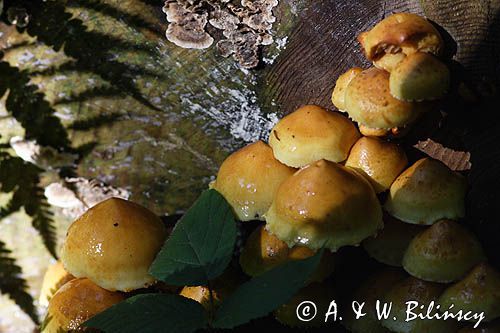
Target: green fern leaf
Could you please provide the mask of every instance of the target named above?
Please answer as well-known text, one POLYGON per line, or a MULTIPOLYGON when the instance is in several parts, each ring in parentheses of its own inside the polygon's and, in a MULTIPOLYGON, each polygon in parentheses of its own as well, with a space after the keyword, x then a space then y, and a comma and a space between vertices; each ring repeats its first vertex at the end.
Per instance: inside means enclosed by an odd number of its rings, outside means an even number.
POLYGON ((38 319, 33 302, 33 298, 27 291, 27 284, 25 280, 20 277, 22 271, 15 261, 10 255, 11 251, 7 249, 5 244, 0 240, 0 293, 8 295, 23 311, 27 313, 34 322, 38 324, 38 319))

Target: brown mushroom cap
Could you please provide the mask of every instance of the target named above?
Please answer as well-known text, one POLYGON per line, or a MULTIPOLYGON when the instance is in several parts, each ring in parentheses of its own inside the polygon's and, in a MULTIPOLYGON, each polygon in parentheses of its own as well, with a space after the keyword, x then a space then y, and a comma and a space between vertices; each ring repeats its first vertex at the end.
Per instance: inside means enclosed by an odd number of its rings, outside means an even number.
POLYGON ((403 266, 407 272, 414 276, 424 280, 445 283, 456 281, 464 276, 473 267, 484 260, 485 258, 480 242, 471 232, 456 222, 447 220, 442 220, 423 231, 412 240, 407 249, 403 261, 403 266))
POLYGON ((447 288, 440 297, 439 302, 441 309, 447 309, 453 304, 455 309, 463 310, 464 313, 468 311, 476 313, 484 312, 486 322, 500 317, 500 273, 487 264, 483 263, 478 265, 462 280, 447 288))
POLYGON ((82 323, 99 313, 116 304, 126 299, 122 293, 108 291, 96 285, 88 279, 84 278, 79 278, 70 281, 60 288, 56 294, 50 300, 46 320, 45 318, 43 333, 56 333, 61 332, 76 331, 82 323))
POLYGON ((274 157, 272 149, 268 145, 261 141, 257 141, 231 154, 222 164, 220 168, 215 182, 211 186, 223 195, 232 207, 239 220, 244 221, 257 220, 263 220, 263 215, 269 208, 271 204, 275 193, 282 182, 293 174, 295 170, 282 164, 274 157))
POLYGON ((423 227, 402 222, 384 213, 384 227, 376 236, 365 239, 362 244, 367 253, 376 260, 384 264, 392 266, 401 267, 404 256, 409 244, 416 235, 421 232, 423 227))
MULTIPOLYGON (((268 232, 263 226, 260 226, 251 233, 246 242, 239 260, 242 270, 247 274, 251 276, 257 276, 277 266, 289 261, 305 259, 314 255, 315 251, 303 246, 296 246, 289 248, 287 244, 268 232)), ((319 264, 316 270, 312 275, 310 281, 315 281, 319 282, 323 280, 333 272, 334 268, 334 256, 330 251, 325 251, 319 264)))
POLYGON ((440 161, 429 158, 424 158, 419 160, 407 169, 395 180, 391 186, 388 199, 385 205, 386 211, 396 218, 409 223, 430 225, 441 219, 457 219, 465 216, 465 206, 466 181, 463 176, 451 170, 440 161))
POLYGON ((389 85, 391 95, 399 100, 408 101, 412 101, 435 100, 443 97, 449 89, 450 83, 450 73, 448 67, 434 56, 427 53, 417 52, 408 56, 397 65, 392 71, 390 75, 389 85))
POLYGON ((337 113, 329 111, 318 106, 311 105, 307 105, 286 116, 278 122, 272 130, 270 136, 269 143, 273 150, 275 157, 284 164, 294 167, 300 167, 321 159, 337 162, 344 161, 347 157, 350 149, 360 135, 355 125, 347 118, 337 113))
POLYGON ((350 69, 346 72, 339 76, 336 82, 334 89, 332 93, 332 102, 338 110, 344 112, 345 110, 345 91, 347 87, 354 77, 363 71, 360 67, 355 67, 350 69))
POLYGON ((415 14, 407 13, 397 13, 389 16, 375 25, 370 31, 364 32, 359 35, 358 39, 362 46, 367 59, 372 61, 379 59, 384 55, 388 53, 397 53, 401 52, 407 55, 417 52, 426 52, 438 55, 442 52, 444 45, 442 38, 434 26, 424 18, 415 14))
POLYGON ((160 219, 150 211, 139 205, 119 198, 111 198, 100 203, 90 209, 79 218, 69 227, 66 240, 61 252, 61 259, 67 271, 77 277, 87 277, 99 286, 109 290, 129 291, 145 287, 154 282, 154 278, 147 271, 163 244, 167 234, 166 228, 160 219))
POLYGON ((266 214, 267 229, 291 247, 297 244, 303 245, 313 249, 324 247, 334 251, 345 245, 357 245, 364 239, 372 235, 383 226, 381 207, 370 183, 356 172, 337 163, 321 160, 309 165, 298 171, 280 186, 270 209, 266 214))
MULTIPOLYGON (((456 333, 459 323, 453 320, 431 319, 406 321, 407 301, 416 301, 420 305, 427 306, 434 301, 437 305, 437 301, 445 286, 439 284, 425 281, 413 277, 409 277, 392 286, 381 301, 387 303, 392 303, 391 313, 389 317, 382 319, 382 325, 393 332, 416 333, 424 332, 429 333, 456 333)), ((413 310, 414 314, 426 315, 426 310, 419 307, 413 310)), ((437 311, 435 306, 433 310, 430 314, 435 315, 437 311)))
POLYGON ((408 163, 406 155, 403 149, 396 144, 392 143, 373 137, 361 137, 352 148, 345 165, 354 169, 359 172, 369 180, 377 193, 383 192, 390 188, 392 183, 400 173, 404 170, 408 163))
POLYGON ((59 260, 57 262, 49 266, 44 276, 40 293, 39 301, 40 305, 44 306, 48 305, 50 299, 57 291, 61 287, 66 283, 76 278, 64 269, 63 265, 59 260))
POLYGON ((397 127, 403 127, 415 121, 421 113, 430 109, 430 105, 426 103, 413 103, 401 101, 395 98, 390 94, 389 87, 389 72, 372 67, 355 76, 347 87, 345 95, 345 105, 346 111, 353 120, 364 126, 375 129, 391 129, 397 127))

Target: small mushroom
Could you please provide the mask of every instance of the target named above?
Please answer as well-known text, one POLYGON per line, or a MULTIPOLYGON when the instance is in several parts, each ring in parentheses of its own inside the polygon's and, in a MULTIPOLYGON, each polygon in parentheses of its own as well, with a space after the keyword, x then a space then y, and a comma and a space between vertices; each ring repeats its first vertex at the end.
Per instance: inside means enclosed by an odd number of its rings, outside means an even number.
POLYGON ((347 87, 354 77, 361 73, 363 71, 360 67, 355 67, 350 69, 338 77, 332 95, 332 102, 337 109, 342 112, 345 112, 345 92, 347 87))

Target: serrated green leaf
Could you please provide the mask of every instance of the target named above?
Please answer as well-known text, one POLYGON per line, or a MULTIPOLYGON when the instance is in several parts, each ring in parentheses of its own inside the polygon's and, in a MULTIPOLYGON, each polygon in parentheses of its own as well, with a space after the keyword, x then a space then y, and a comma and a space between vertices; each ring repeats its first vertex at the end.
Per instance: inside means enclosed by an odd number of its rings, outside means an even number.
POLYGON ((34 322, 38 324, 38 319, 33 302, 33 298, 27 291, 27 283, 21 276, 21 269, 10 255, 11 252, 7 249, 4 243, 0 240, 0 293, 7 295, 26 313, 27 313, 34 322))
POLYGON ((99 329, 107 333, 134 333, 138 332, 145 333, 186 333, 193 332, 206 327, 208 320, 207 315, 202 306, 193 300, 176 295, 162 294, 142 294, 130 298, 120 303, 115 305, 85 322, 83 326, 99 329))
POLYGON ((214 327, 218 328, 229 329, 233 328, 248 322, 253 319, 263 317, 279 306, 287 302, 299 289, 303 287, 313 271, 315 270, 320 260, 323 251, 319 251, 316 255, 306 259, 297 261, 292 261, 279 266, 259 276, 253 278, 239 287, 233 294, 222 303, 215 316, 214 327))
POLYGON ((157 278, 173 285, 203 285, 220 275, 230 262, 236 238, 236 226, 233 214, 230 206, 221 194, 212 189, 204 192, 177 224, 150 268, 150 273, 157 278))

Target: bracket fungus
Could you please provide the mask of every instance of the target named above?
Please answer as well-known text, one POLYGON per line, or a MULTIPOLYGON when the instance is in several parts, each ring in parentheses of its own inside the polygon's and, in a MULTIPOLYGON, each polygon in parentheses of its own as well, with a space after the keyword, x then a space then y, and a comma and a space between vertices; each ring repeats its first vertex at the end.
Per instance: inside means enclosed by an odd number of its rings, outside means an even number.
POLYGON ((205 0, 166 0, 163 10, 166 14, 169 24, 166 34, 168 40, 181 47, 201 49, 208 48, 213 44, 214 40, 207 30, 207 22, 212 27, 221 31, 223 36, 216 45, 221 55, 225 57, 233 56, 243 68, 255 68, 260 62, 259 52, 261 46, 272 44, 273 40, 271 30, 276 18, 271 10, 278 5, 278 0, 265 0, 233 2, 226 0, 217 1, 205 0))

